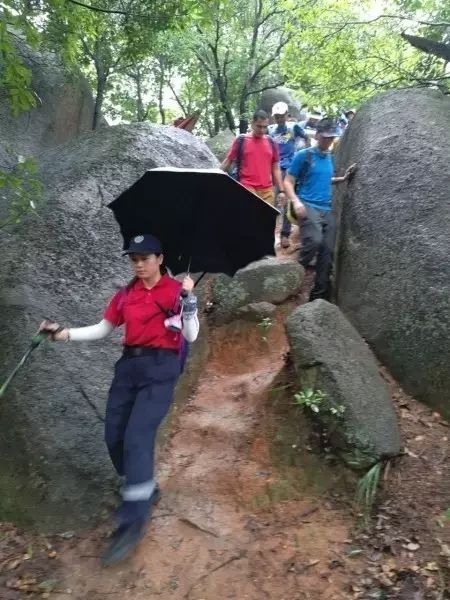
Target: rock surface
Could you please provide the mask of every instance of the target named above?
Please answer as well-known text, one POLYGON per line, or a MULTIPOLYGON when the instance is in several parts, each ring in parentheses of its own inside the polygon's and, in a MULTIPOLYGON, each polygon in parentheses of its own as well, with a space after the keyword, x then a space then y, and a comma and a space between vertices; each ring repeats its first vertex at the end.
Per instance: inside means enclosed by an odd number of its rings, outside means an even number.
POLYGON ((358 171, 352 184, 339 187, 337 201, 340 218, 340 234, 337 257, 337 303, 405 390, 420 400, 450 416, 450 223, 450 99, 437 91, 409 89, 382 94, 364 105, 352 122, 339 146, 337 161, 341 169, 353 162, 358 161, 358 171))
POLYGON ((22 114, 17 118, 12 116, 8 94, 5 89, 0 90, 0 145, 16 154, 27 156, 38 155, 44 150, 70 140, 92 129, 94 108, 94 101, 89 83, 79 74, 68 71, 53 53, 33 51, 20 38, 17 42, 18 52, 24 63, 32 72, 31 88, 37 100, 37 106, 30 111, 22 114))
POLYGON ((297 377, 297 390, 311 388, 326 394, 325 406, 321 408, 317 416, 330 430, 334 429, 331 440, 348 464, 357 468, 365 468, 383 458, 397 455, 400 449, 400 438, 395 414, 386 384, 380 375, 374 357, 362 338, 337 307, 323 300, 318 300, 297 308, 287 319, 286 327, 293 363, 297 377), (346 407, 342 418, 331 415, 328 408, 346 407))
POLYGON ((258 322, 263 319, 272 317, 276 311, 276 306, 268 302, 258 302, 254 303, 251 303, 243 307, 237 311, 238 317, 244 320, 258 322))
MULTIPOLYGON (((44 315, 71 327, 92 324, 100 320, 106 303, 116 289, 131 277, 127 262, 121 255, 122 241, 111 211, 106 208, 107 203, 141 176, 147 169, 158 166, 213 167, 217 162, 205 145, 191 134, 172 127, 160 127, 141 124, 106 128, 90 133, 41 156, 41 171, 46 190, 44 203, 38 215, 32 215, 14 230, 2 233, 2 268, 0 276, 0 359, 3 374, 7 374, 26 349, 44 315)), ((115 479, 103 440, 103 415, 114 362, 120 355, 120 336, 118 332, 107 340, 85 344, 48 344, 36 350, 0 404, 1 435, 0 440, 0 518, 38 527, 44 530, 62 531, 88 525, 98 516, 104 503, 110 500, 115 479)))
POLYGON ((236 136, 229 130, 225 130, 220 132, 212 138, 206 140, 206 144, 219 161, 222 162, 226 156, 236 136))
POLYGON ((268 258, 252 263, 238 272, 232 278, 221 274, 215 278, 212 288, 212 300, 214 304, 214 314, 219 323, 229 322, 236 318, 240 318, 242 308, 250 304, 264 302, 278 305, 299 292, 304 276, 304 269, 297 262, 284 262, 276 258, 268 258))

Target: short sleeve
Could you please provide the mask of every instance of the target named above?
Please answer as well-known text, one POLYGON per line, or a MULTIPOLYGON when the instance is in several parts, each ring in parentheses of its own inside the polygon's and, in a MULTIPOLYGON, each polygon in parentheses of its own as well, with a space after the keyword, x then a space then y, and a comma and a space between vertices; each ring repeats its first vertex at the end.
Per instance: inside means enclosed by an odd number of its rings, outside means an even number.
POLYGON ((126 292, 123 288, 115 294, 109 303, 104 313, 103 317, 113 325, 117 327, 124 323, 123 310, 123 306, 126 292))
POLYGON ((229 152, 227 156, 228 160, 233 161, 235 161, 237 159, 238 149, 238 142, 239 138, 236 138, 233 143, 229 152))
POLYGON ((301 150, 296 153, 289 169, 288 170, 288 174, 296 178, 298 178, 305 161, 306 157, 306 150, 301 150))

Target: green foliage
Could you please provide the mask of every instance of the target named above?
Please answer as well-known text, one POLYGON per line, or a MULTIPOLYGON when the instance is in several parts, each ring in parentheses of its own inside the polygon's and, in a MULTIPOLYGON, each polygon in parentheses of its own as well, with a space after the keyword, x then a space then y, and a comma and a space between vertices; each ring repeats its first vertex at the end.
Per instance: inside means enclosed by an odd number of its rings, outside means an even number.
POLYGON ((6 202, 7 207, 5 213, 0 216, 0 228, 6 227, 7 225, 18 224, 30 210, 35 210, 42 201, 42 185, 37 175, 37 164, 33 158, 28 158, 18 157, 18 162, 15 168, 11 172, 0 169, 0 194, 6 202))
POLYGON ((359 479, 357 486, 357 491, 356 498, 358 506, 364 516, 365 521, 367 521, 371 512, 375 501, 383 465, 380 461, 370 468, 364 476, 359 479))
POLYGON ((21 112, 27 111, 34 107, 36 103, 36 99, 31 89, 31 71, 24 65, 23 61, 19 55, 14 42, 20 30, 29 44, 34 45, 37 43, 38 35, 35 29, 25 20, 19 16, 11 12, 7 7, 9 3, 7 3, 0 14, 0 88, 5 88, 8 92, 12 114, 17 117, 21 112))
MULTIPOLYGON (((353 0, 317 0, 312 8, 295 8, 298 20, 304 25, 293 37, 287 47, 283 57, 283 67, 288 75, 290 84, 306 92, 308 104, 319 104, 328 109, 357 105, 380 91, 393 88, 415 85, 433 85, 437 77, 442 80, 443 61, 426 55, 411 47, 400 35, 404 29, 417 33, 420 28, 418 22, 405 20, 403 11, 393 2, 385 3, 385 14, 376 0, 365 0, 361 2, 353 0), (298 56, 306 57, 299 62, 298 56)), ((426 2, 422 2, 421 7, 411 8, 411 18, 420 14, 423 18, 426 2)), ((429 14, 432 21, 436 14, 429 14)))
POLYGON ((326 394, 320 390, 315 390, 309 387, 307 387, 294 395, 294 403, 301 408, 316 415, 319 415, 331 417, 335 419, 341 419, 345 412, 345 406, 336 404, 330 400, 326 394))
POLYGON ((257 326, 261 330, 262 334, 262 335, 261 339, 265 342, 267 342, 267 336, 268 332, 273 325, 273 323, 269 316, 261 319, 257 326))

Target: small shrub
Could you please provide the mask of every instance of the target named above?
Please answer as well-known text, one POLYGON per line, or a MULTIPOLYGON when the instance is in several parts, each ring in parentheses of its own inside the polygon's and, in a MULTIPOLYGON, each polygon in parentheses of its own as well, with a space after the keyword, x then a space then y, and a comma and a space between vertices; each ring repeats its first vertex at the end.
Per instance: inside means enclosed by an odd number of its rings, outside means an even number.
POLYGON ((359 479, 357 486, 357 493, 356 497, 358 506, 364 516, 364 521, 367 522, 371 513, 375 501, 379 483, 383 465, 383 462, 378 462, 368 470, 366 474, 359 479))
POLYGON ((262 334, 261 339, 265 342, 267 342, 267 334, 270 329, 273 325, 273 323, 270 317, 265 317, 259 322, 257 326, 261 330, 262 334))
POLYGON ((294 403, 298 406, 307 411, 309 411, 316 415, 321 414, 339 418, 343 416, 345 412, 345 406, 333 403, 325 393, 320 390, 315 390, 312 388, 305 388, 294 395, 294 403))

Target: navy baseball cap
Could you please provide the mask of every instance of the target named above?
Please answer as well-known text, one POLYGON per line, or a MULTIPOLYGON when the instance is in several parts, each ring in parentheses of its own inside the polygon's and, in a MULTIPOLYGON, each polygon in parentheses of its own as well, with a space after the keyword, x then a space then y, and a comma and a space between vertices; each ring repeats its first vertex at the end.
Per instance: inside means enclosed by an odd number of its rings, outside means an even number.
POLYGON ((154 236, 150 234, 143 234, 132 237, 129 242, 128 246, 122 255, 133 254, 131 253, 140 254, 162 254, 162 249, 161 242, 154 236))
POLYGON ((324 137, 337 137, 340 135, 340 131, 336 121, 332 119, 325 118, 318 122, 316 130, 318 134, 322 135, 324 137))

